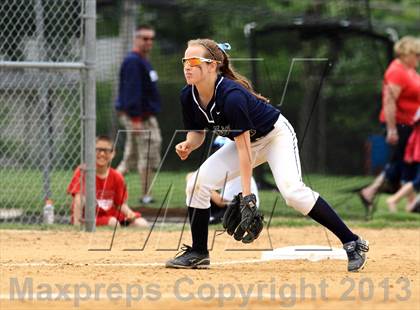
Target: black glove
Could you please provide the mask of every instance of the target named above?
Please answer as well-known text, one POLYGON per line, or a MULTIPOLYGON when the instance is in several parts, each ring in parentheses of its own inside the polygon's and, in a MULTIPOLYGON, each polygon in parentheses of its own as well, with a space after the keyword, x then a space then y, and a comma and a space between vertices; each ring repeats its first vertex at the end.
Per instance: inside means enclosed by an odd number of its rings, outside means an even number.
POLYGON ((256 198, 254 194, 243 197, 240 192, 227 207, 227 209, 223 218, 223 226, 229 235, 234 235, 235 240, 245 243, 250 243, 258 237, 263 228, 263 217, 257 209, 256 206, 256 198))
POLYGON ((239 195, 234 196, 234 199, 227 205, 225 213, 222 220, 223 228, 226 229, 226 230, 229 235, 233 235, 235 231, 239 225, 241 221, 240 202, 239 193, 239 195))
POLYGON ((244 243, 250 243, 257 239, 263 228, 263 216, 257 208, 256 203, 256 197, 253 193, 244 197, 240 196, 241 222, 235 233, 234 238, 239 241, 240 239, 244 243))

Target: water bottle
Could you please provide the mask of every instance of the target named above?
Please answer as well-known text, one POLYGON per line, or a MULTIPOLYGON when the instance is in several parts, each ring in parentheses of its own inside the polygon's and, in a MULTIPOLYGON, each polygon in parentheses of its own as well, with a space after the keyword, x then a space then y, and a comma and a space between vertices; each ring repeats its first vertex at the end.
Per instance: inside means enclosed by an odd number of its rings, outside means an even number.
POLYGON ((43 209, 43 223, 49 225, 54 223, 54 210, 53 201, 47 198, 46 203, 43 209))

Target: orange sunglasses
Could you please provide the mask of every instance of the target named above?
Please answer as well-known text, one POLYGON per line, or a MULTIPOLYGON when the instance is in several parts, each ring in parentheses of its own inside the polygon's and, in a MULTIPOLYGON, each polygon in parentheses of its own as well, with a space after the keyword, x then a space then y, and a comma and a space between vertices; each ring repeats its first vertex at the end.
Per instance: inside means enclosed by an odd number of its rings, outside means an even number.
POLYGON ((195 67, 200 65, 205 62, 208 63, 217 62, 215 63, 220 63, 220 61, 209 59, 201 57, 192 57, 188 58, 182 58, 182 64, 185 66, 187 64, 192 67, 195 67))

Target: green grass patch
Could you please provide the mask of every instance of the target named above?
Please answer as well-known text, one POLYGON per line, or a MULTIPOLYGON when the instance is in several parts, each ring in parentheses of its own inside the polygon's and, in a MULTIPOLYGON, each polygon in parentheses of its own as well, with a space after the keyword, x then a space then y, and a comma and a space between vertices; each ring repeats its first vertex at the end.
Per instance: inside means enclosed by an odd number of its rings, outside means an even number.
MULTIPOLYGON (((377 228, 395 227, 420 228, 420 215, 405 212, 403 202, 399 206, 399 211, 394 214, 389 213, 385 201, 388 195, 382 193, 377 201, 377 209, 371 221, 366 221, 364 208, 356 194, 356 190, 371 181, 372 177, 356 176, 333 176, 313 174, 306 176, 304 180, 306 184, 322 195, 333 207, 342 218, 358 226, 377 228)), ((15 208, 24 210, 25 214, 36 216, 41 213, 44 202, 42 171, 34 170, 0 169, 1 176, 0 181, 0 208, 5 209, 15 208)), ((260 208, 267 219, 273 214, 272 227, 281 226, 296 227, 314 225, 313 221, 304 217, 298 212, 292 208, 287 206, 278 191, 264 191, 260 191, 260 208)), ((161 206, 176 207, 185 207, 185 178, 186 172, 165 171, 160 173, 153 187, 153 195, 157 201, 150 206, 157 208, 161 206), (165 196, 170 198, 164 202, 165 196)), ((57 213, 66 216, 70 213, 71 197, 65 193, 73 173, 73 171, 54 171, 51 175, 51 180, 50 184, 57 213)), ((139 177, 138 173, 129 173, 126 177, 129 196, 128 204, 133 207, 139 206, 140 188, 139 177)), ((40 229, 62 229, 63 225, 45 226, 34 225, 40 229)), ((9 224, 3 223, 1 228, 19 228, 20 224, 9 224)), ((31 226, 21 224, 22 228, 27 229, 31 226)))

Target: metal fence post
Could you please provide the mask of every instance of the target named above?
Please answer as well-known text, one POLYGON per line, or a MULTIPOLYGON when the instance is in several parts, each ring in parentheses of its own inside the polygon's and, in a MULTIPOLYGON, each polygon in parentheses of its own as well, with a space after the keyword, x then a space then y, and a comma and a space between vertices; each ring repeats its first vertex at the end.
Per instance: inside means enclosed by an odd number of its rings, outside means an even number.
POLYGON ((96 80, 95 73, 96 51, 96 0, 86 0, 85 15, 85 47, 84 60, 87 69, 85 75, 86 81, 84 90, 85 100, 85 112, 84 126, 85 130, 84 139, 84 146, 86 165, 86 194, 85 227, 86 231, 91 232, 95 231, 96 187, 96 160, 95 151, 96 123, 96 80))
MULTIPOLYGON (((47 136, 47 140, 46 147, 44 152, 43 169, 43 182, 44 200, 51 199, 52 196, 50 180, 51 166, 51 161, 52 157, 51 152, 52 145, 51 144, 52 136, 51 138, 52 133, 50 121, 50 115, 51 111, 49 102, 48 97, 48 87, 40 87, 38 90, 39 101, 42 106, 42 115, 43 121, 42 128, 43 126, 42 134, 47 136)), ((36 0, 34 7, 35 13, 36 35, 37 55, 36 59, 39 61, 44 61, 41 51, 45 51, 44 39, 44 17, 43 8, 41 0, 36 0)), ((44 73, 40 70, 39 74, 41 75, 44 73)))

